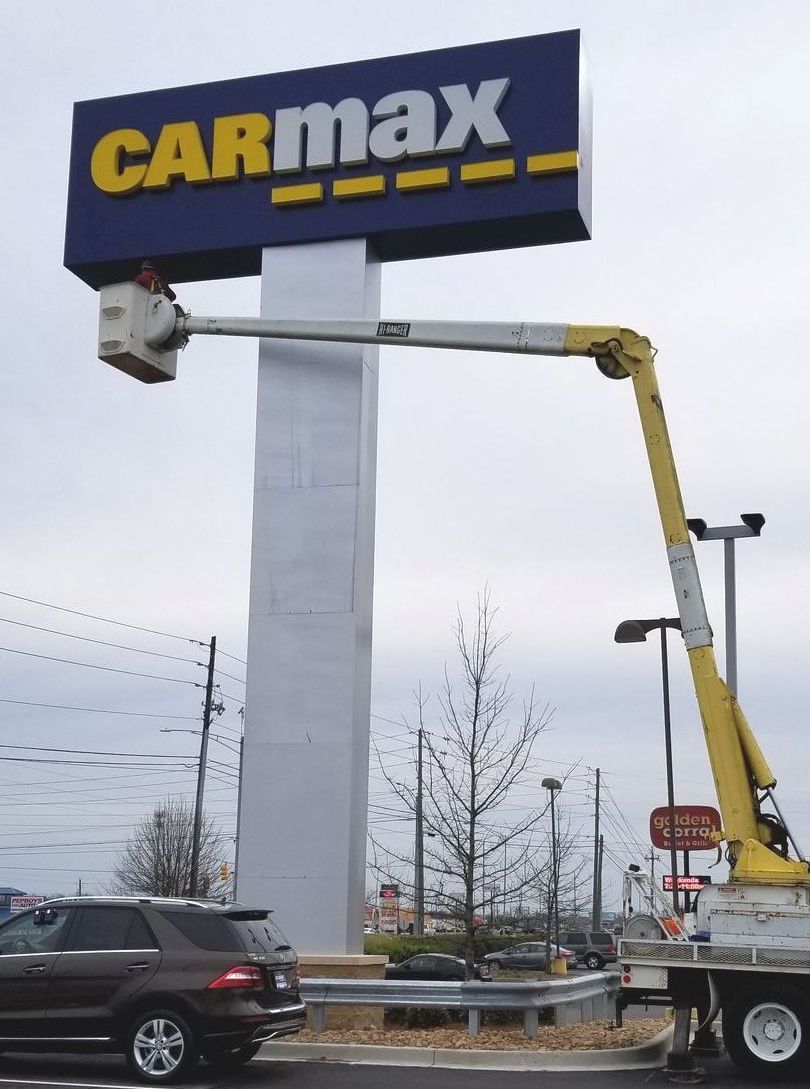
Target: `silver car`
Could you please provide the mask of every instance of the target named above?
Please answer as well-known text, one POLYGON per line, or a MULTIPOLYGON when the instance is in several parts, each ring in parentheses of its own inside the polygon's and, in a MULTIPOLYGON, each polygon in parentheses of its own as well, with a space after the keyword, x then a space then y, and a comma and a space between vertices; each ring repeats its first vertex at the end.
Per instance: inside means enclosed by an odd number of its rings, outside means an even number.
MULTIPOLYGON (((546 970, 550 967, 547 963, 545 942, 523 942, 486 955, 482 960, 495 968, 524 968, 542 970, 546 970)), ((568 968, 575 967, 577 963, 576 956, 572 951, 562 946, 558 947, 552 942, 550 948, 552 960, 558 956, 564 958, 568 968)))

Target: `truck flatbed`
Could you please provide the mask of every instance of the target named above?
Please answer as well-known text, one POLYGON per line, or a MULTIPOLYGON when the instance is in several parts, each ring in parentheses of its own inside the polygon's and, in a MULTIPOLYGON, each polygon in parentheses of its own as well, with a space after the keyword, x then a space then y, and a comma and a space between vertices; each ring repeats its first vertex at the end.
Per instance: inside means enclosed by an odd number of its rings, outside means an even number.
POLYGON ((663 968, 698 968, 703 970, 728 969, 755 971, 770 971, 777 969, 781 972, 800 974, 810 974, 810 948, 768 945, 723 944, 704 942, 628 939, 620 939, 618 957, 620 967, 625 964, 663 968))

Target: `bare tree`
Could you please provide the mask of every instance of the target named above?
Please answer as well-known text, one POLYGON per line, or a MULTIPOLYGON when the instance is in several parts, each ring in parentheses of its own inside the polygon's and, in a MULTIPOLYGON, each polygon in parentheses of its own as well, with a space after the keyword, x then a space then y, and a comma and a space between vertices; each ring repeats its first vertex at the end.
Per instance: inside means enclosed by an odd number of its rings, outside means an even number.
MULTIPOLYGON (((160 896, 181 897, 189 895, 194 817, 193 807, 182 800, 170 798, 161 803, 138 824, 116 865, 111 890, 117 894, 140 894, 160 896)), ((201 827, 198 888, 201 896, 217 898, 225 894, 228 883, 220 878, 224 844, 211 819, 204 814, 201 827)))
MULTIPOLYGON (((530 834, 546 813, 547 805, 526 810, 520 819, 504 818, 512 791, 537 782, 531 771, 533 747, 552 717, 548 705, 537 707, 533 688, 518 711, 514 710, 509 676, 501 673, 497 658, 507 636, 496 634, 494 623, 497 613, 487 586, 477 597, 473 621, 469 628, 459 610, 454 632, 461 676, 455 685, 447 668, 439 701, 438 728, 425 729, 426 698, 419 687, 415 695, 425 756, 422 788, 423 862, 428 898, 463 923, 467 978, 472 978, 477 920, 489 898, 484 879, 485 871, 500 878, 498 899, 514 900, 524 888, 536 889, 539 882, 537 859, 530 834)), ((377 871, 399 876, 410 861, 407 856, 386 849, 372 837, 377 871)), ((394 779, 381 762, 381 769, 391 789, 413 815, 417 814, 417 786, 394 779)))

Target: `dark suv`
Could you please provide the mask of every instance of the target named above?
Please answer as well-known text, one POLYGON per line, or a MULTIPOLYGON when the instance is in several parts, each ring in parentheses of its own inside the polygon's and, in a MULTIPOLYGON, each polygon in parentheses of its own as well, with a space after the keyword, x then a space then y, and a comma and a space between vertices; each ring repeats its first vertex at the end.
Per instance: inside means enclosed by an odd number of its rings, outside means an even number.
POLYGON ((246 908, 240 904, 153 898, 92 898, 50 900, 0 925, 0 1051, 105 1051, 123 1053, 141 1079, 154 1083, 177 1081, 192 1068, 200 1055, 219 1069, 231 1068, 251 1059, 265 1040, 299 1032, 305 1025, 305 1007, 298 994, 298 958, 266 910, 246 908))
POLYGON ((616 963, 617 957, 614 936, 606 931, 574 931, 561 934, 561 942, 576 953, 578 962, 591 969, 602 969, 606 963, 616 963))

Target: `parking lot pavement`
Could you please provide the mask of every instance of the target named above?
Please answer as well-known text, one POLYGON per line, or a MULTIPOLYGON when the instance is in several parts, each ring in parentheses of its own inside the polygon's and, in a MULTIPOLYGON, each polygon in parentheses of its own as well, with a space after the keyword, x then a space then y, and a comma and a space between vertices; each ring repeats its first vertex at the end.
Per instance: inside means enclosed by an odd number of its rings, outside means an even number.
MULTIPOLYGON (((224 1078, 208 1077, 209 1069, 201 1064, 196 1076, 185 1083, 192 1089, 359 1089, 378 1089, 382 1083, 389 1089, 626 1089, 662 1088, 668 1084, 663 1072, 645 1070, 600 1072, 508 1072, 372 1066, 313 1063, 255 1061, 239 1071, 224 1078)), ((35 1056, 5 1055, 0 1058, 0 1089, 58 1089, 131 1089, 140 1084, 130 1073, 123 1059, 109 1056, 51 1056, 46 1059, 35 1056)), ((707 1085, 725 1089, 746 1089, 762 1084, 742 1077, 727 1059, 707 1061, 707 1085)), ((786 1081, 769 1081, 769 1089, 789 1089, 786 1081)))

